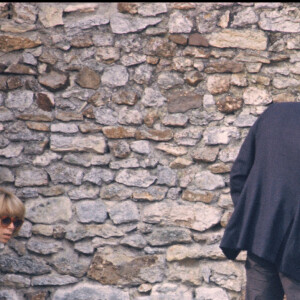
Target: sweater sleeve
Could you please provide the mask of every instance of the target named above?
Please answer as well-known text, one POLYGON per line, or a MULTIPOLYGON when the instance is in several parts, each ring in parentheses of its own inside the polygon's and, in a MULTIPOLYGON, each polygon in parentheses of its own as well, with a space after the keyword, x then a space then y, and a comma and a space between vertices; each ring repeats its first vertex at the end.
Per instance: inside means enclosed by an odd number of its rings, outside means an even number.
POLYGON ((258 120, 254 124, 250 129, 241 147, 238 155, 232 167, 230 175, 230 191, 232 199, 235 207, 240 195, 243 189, 245 183, 251 170, 255 157, 255 136, 258 120))

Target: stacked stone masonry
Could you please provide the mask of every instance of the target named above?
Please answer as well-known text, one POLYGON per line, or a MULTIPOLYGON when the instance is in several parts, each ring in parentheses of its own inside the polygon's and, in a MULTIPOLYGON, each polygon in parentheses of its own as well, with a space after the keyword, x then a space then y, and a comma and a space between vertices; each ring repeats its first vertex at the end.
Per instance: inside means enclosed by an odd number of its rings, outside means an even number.
POLYGON ((229 190, 229 172, 248 130, 262 112, 273 102, 299 101, 300 75, 300 4, 296 2, 123 2, 119 3, 101 2, 1 2, 0 10, 0 184, 15 192, 24 202, 27 210, 25 223, 18 237, 1 247, 0 264, 0 298, 12 300, 96 300, 101 299, 134 300, 240 300, 244 298, 244 251, 235 262, 226 260, 219 248, 219 243, 233 208, 229 190))

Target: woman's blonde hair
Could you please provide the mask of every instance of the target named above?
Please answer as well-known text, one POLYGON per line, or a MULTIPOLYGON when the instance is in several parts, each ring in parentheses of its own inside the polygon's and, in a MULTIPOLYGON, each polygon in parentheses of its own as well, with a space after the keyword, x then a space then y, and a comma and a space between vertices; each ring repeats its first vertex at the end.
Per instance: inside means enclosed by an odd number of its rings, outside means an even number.
POLYGON ((0 217, 5 216, 16 217, 23 220, 25 216, 25 207, 22 201, 15 195, 11 192, 3 188, 0 188, 0 217))

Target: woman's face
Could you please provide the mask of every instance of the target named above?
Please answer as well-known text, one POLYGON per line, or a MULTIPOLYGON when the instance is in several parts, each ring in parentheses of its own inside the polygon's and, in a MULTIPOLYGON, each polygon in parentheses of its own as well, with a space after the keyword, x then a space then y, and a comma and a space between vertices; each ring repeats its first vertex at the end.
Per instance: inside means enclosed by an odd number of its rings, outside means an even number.
POLYGON ((23 222, 22 220, 11 217, 1 217, 0 220, 0 242, 5 243, 6 243, 10 240, 13 235, 14 231, 18 229, 22 226, 23 222))

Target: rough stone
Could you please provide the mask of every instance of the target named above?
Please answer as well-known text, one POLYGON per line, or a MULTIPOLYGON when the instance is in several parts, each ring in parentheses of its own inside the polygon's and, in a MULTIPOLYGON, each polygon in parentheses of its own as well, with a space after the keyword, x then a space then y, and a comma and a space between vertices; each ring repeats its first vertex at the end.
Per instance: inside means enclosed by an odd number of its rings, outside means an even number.
POLYGON ((40 75, 38 79, 40 84, 47 88, 49 90, 53 92, 67 88, 69 85, 69 79, 68 75, 58 71, 52 71, 49 73, 40 75))
POLYGON ((183 113, 191 109, 201 108, 202 104, 203 97, 201 95, 186 93, 187 94, 179 95, 173 95, 169 97, 168 102, 168 112, 171 113, 183 113))
POLYGON ((97 90, 100 84, 100 76, 95 71, 90 69, 87 67, 83 67, 79 73, 77 79, 76 78, 76 83, 80 85, 81 87, 86 88, 94 89, 97 90))
POLYGON ((264 32, 259 30, 246 29, 242 31, 234 29, 224 29, 219 32, 215 32, 211 34, 207 37, 210 45, 215 47, 222 48, 239 48, 243 49, 262 50, 266 50, 267 44, 267 38, 264 32))
POLYGON ((155 255, 142 255, 120 247, 104 247, 101 251, 97 252, 94 257, 88 272, 88 277, 98 281, 102 284, 107 285, 107 284, 116 285, 140 284, 144 282, 148 282, 153 283, 162 281, 162 277, 164 262, 162 257, 155 255), (118 253, 118 255, 114 257, 113 253, 118 253))
POLYGON ((8 35, 2 35, 0 38, 0 50, 4 52, 10 52, 22 49, 27 49, 34 48, 42 44, 41 41, 37 40, 36 41, 23 37, 19 37, 8 35))

